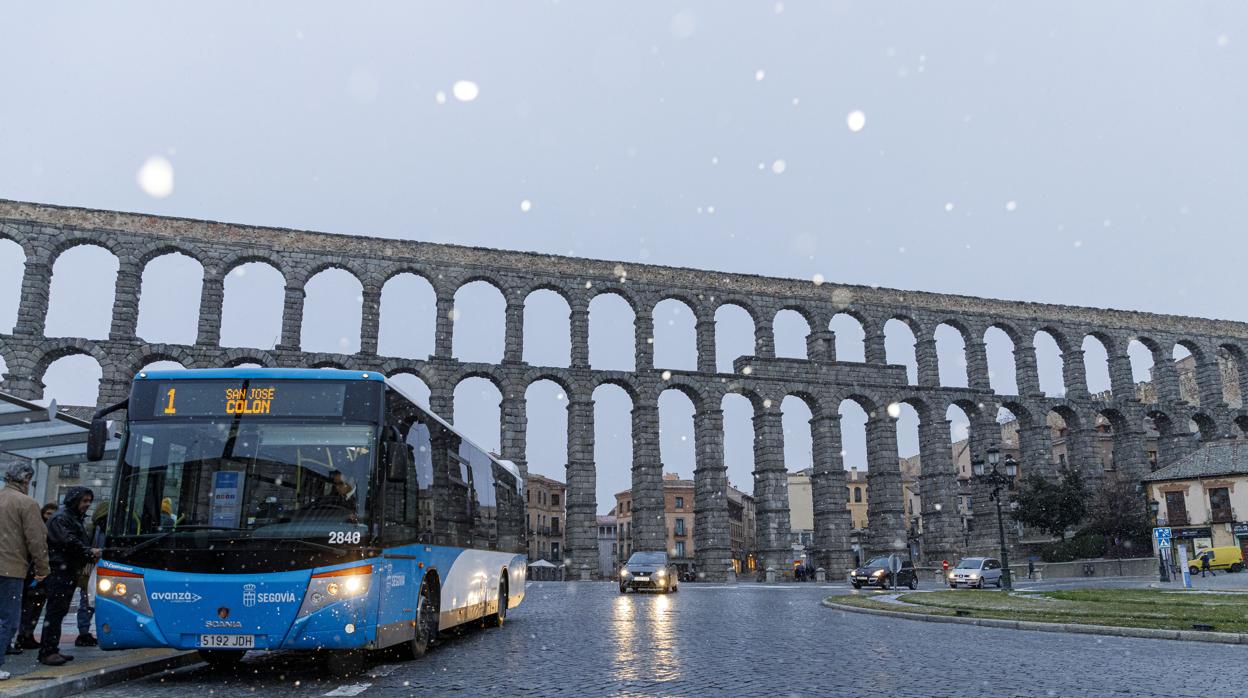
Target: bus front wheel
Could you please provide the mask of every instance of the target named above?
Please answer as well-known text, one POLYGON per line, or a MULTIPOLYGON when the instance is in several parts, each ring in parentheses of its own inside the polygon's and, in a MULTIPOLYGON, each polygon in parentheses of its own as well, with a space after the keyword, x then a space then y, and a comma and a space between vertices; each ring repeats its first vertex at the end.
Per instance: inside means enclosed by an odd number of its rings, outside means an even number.
POLYGON ((421 588, 418 600, 415 635, 410 644, 411 652, 414 658, 419 659, 425 655, 435 640, 438 632, 438 607, 428 584, 424 584, 421 588))

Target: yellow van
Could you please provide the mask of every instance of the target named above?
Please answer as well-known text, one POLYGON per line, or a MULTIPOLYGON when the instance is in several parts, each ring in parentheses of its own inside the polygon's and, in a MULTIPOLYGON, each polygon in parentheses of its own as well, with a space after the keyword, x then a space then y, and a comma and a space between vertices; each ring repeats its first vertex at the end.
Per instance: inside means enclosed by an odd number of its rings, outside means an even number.
POLYGON ((1241 548, 1234 546, 1226 546, 1205 549, 1197 553, 1196 557, 1189 561, 1189 573, 1194 574, 1199 574, 1202 568, 1201 556, 1210 555, 1210 570, 1229 570, 1233 572, 1241 572, 1245 567, 1241 548))

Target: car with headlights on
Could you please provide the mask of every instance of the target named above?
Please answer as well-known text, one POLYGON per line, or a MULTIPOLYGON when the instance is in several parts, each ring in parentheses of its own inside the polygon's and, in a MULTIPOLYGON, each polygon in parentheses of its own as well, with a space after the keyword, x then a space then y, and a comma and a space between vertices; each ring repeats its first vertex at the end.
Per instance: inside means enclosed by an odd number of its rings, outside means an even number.
POLYGON ((901 570, 894 575, 890 573, 889 566, 890 556, 879 556, 869 560, 861 566, 853 570, 850 574, 850 581, 853 588, 859 589, 865 586, 874 586, 882 588, 906 585, 912 590, 918 587, 918 578, 912 562, 908 560, 901 560, 901 570))
POLYGON ((678 592, 678 570, 670 561, 665 552, 634 552, 621 570, 619 581, 620 594, 631 590, 652 590, 666 592, 678 592))
POLYGON ((1002 584, 1002 567, 1000 562, 994 558, 986 557, 973 557, 960 560, 956 567, 948 572, 947 581, 949 587, 956 589, 959 585, 982 589, 988 584, 995 584, 999 589, 1002 584))

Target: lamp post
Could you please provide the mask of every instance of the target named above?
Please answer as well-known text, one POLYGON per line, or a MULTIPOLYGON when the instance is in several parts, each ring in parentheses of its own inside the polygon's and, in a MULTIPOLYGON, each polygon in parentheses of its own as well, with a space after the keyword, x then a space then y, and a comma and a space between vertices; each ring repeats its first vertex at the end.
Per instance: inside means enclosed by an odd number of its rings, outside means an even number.
POLYGON ((1000 451, 995 445, 986 450, 987 461, 992 471, 986 473, 983 459, 972 462, 974 477, 977 482, 993 487, 989 498, 995 502, 1003 571, 1002 576, 1003 586, 1008 590, 1012 590, 1012 578, 1004 529, 1001 500, 1001 488, 1011 486, 1017 473, 1017 462, 1012 456, 1006 455, 1004 462, 1005 473, 999 472, 998 467, 1000 463, 1000 451))
MULTIPOLYGON (((1164 552, 1159 542, 1158 544, 1159 581, 1165 583, 1170 581, 1168 566, 1166 565, 1164 552)), ((1157 500, 1147 497, 1147 489, 1146 491, 1146 499, 1151 522, 1154 528, 1158 527, 1159 519, 1158 521, 1160 504, 1157 500)), ((1157 540, 1155 536, 1154 540, 1157 540)))

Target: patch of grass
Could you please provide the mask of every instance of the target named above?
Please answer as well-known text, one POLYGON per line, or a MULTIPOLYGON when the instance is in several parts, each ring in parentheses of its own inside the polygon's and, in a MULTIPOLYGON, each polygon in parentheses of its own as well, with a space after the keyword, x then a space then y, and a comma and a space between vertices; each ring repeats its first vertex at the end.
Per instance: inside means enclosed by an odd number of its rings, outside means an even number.
POLYGON ((1248 595, 1212 594, 1153 590, 1088 589, 1063 591, 1014 593, 982 592, 968 590, 902 594, 898 599, 908 605, 885 603, 864 595, 831 597, 832 602, 855 606, 925 614, 954 615, 959 613, 973 617, 1031 621, 1164 629, 1190 630, 1195 623, 1210 624, 1219 632, 1248 632, 1248 595))

